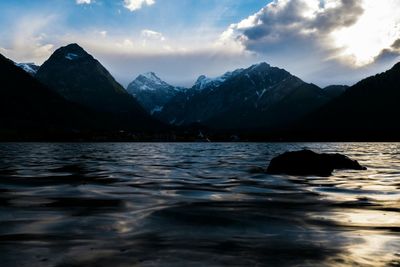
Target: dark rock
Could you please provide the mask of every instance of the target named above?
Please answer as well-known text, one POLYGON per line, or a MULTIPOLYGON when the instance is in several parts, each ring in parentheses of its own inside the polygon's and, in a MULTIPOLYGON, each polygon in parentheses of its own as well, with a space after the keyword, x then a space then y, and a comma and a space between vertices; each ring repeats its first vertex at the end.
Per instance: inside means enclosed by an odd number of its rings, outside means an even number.
POLYGON ((301 150, 303 151, 287 152, 272 159, 266 173, 273 174, 282 174, 306 176, 307 175, 326 176, 330 176, 335 169, 362 170, 366 170, 366 168, 362 166, 355 160, 353 160, 344 155, 338 154, 319 154, 309 150, 301 150))

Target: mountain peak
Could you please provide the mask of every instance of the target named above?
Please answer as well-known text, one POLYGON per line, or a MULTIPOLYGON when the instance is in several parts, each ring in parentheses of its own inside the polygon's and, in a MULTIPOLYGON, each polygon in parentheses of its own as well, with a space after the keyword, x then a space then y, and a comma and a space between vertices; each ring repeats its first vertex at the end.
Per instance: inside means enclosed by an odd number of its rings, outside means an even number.
POLYGON ((76 44, 70 44, 56 50, 44 64, 40 67, 35 77, 68 100, 75 103, 88 107, 97 111, 104 111, 116 113, 129 111, 136 108, 142 110, 136 102, 131 100, 131 98, 124 89, 101 64, 92 56, 86 52, 83 48, 76 44))
MULTIPOLYGON (((153 72, 148 72, 146 73, 141 74, 130 84, 134 84, 145 85, 145 88, 148 84, 152 85, 161 86, 170 86, 166 83, 153 72)), ((151 85, 150 87, 152 87, 151 85)))
POLYGON ((54 52, 54 55, 58 55, 59 57, 63 57, 68 60, 71 61, 73 61, 82 58, 91 57, 82 47, 75 43, 74 43, 61 47, 54 52))
POLYGON ((75 50, 75 51, 77 50, 84 51, 84 49, 76 43, 73 43, 69 44, 63 47, 62 47, 58 49, 71 50, 75 50))
POLYGON ((145 73, 141 75, 139 75, 147 79, 148 80, 155 82, 162 82, 162 80, 153 72, 147 72, 145 73))
POLYGON ((163 109, 165 104, 178 94, 182 89, 171 85, 162 80, 153 72, 148 72, 140 75, 127 86, 127 92, 135 97, 139 102, 145 110, 152 114, 159 112, 163 109))
POLYGON ((204 75, 200 75, 196 81, 194 85, 195 88, 199 90, 203 90, 205 88, 211 83, 213 82, 213 79, 209 78, 208 77, 204 75))
POLYGON ((208 78, 204 75, 200 75, 197 79, 195 83, 196 84, 198 84, 207 79, 208 78))
POLYGON ((264 62, 260 62, 260 63, 252 65, 249 69, 252 70, 254 70, 267 69, 271 67, 268 63, 264 62))

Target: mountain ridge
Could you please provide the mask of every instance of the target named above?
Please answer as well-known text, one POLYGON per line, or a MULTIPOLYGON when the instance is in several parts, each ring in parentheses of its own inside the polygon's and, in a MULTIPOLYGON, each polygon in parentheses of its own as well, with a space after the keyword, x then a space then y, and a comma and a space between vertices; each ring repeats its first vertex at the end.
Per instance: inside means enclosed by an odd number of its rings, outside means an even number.
POLYGON ((299 130, 300 134, 312 138, 324 137, 328 139, 337 139, 358 140, 369 139, 373 140, 396 139, 400 134, 400 126, 395 122, 400 114, 397 106, 400 99, 400 89, 398 86, 400 83, 400 63, 396 63, 390 70, 365 78, 349 88, 340 96, 334 99, 329 103, 299 122, 294 128, 299 130))
POLYGON ((214 78, 200 76, 191 88, 176 87, 165 82, 152 71, 137 76, 125 90, 96 59, 77 44, 70 44, 56 50, 34 75, 26 68, 26 63, 15 63, 0 54, 0 63, 4 73, 2 79, 3 88, 1 92, 3 104, 1 117, 4 128, 13 131, 24 129, 44 128, 39 132, 60 131, 126 131, 148 131, 172 129, 156 120, 161 120, 165 123, 175 125, 174 131, 191 133, 197 135, 199 130, 206 133, 247 134, 264 138, 273 138, 313 140, 323 139, 332 140, 396 139, 400 134, 400 127, 394 123, 400 114, 396 107, 400 96, 400 61, 387 71, 364 79, 350 87, 343 85, 334 85, 323 88, 304 81, 285 70, 262 62, 249 67, 226 72, 214 78), (48 111, 53 115, 46 118, 48 111))
MULTIPOLYGON (((286 123, 286 120, 295 120, 285 115, 283 110, 276 105, 295 90, 302 90, 317 102, 314 104, 311 99, 307 99, 308 103, 303 106, 295 105, 296 100, 288 97, 285 101, 290 101, 295 106, 293 117, 302 115, 327 102, 331 98, 322 89, 315 85, 306 83, 297 77, 290 74, 286 70, 271 66, 264 61, 244 69, 237 69, 211 80, 204 86, 199 86, 199 81, 187 92, 179 94, 166 105, 162 111, 156 114, 163 121, 180 125, 189 125, 195 123, 200 123, 212 128, 221 129, 260 128, 270 128, 277 124, 286 123), (279 122, 279 119, 268 114, 268 110, 279 111, 281 118, 285 122, 279 122)), ((291 104, 282 102, 288 109, 291 104)))

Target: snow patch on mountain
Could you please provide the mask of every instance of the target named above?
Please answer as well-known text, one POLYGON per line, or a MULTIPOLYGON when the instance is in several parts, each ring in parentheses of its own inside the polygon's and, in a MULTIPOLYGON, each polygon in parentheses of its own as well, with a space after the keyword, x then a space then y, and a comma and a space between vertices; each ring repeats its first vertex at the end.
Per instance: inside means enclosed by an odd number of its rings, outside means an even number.
POLYGON ((35 75, 39 68, 39 66, 38 66, 33 63, 15 63, 16 66, 19 67, 28 73, 33 76, 35 75))
POLYGON ((204 90, 205 88, 212 87, 218 87, 225 82, 230 79, 236 76, 245 70, 243 69, 238 69, 232 72, 227 72, 223 75, 215 78, 210 78, 203 75, 200 76, 195 83, 194 88, 198 90, 204 90))
POLYGON ((154 113, 161 112, 163 110, 164 106, 156 106, 151 110, 150 114, 151 113, 152 116, 154 113))
POLYGON ((71 53, 66 53, 68 54, 64 57, 67 59, 72 61, 77 59, 79 56, 77 54, 71 53))
POLYGON ((153 72, 148 72, 141 75, 149 81, 155 83, 153 84, 162 85, 166 82, 164 82, 153 72))
POLYGON ((266 92, 268 90, 264 88, 261 92, 261 93, 258 91, 256 91, 257 97, 258 95, 258 99, 259 101, 266 92))

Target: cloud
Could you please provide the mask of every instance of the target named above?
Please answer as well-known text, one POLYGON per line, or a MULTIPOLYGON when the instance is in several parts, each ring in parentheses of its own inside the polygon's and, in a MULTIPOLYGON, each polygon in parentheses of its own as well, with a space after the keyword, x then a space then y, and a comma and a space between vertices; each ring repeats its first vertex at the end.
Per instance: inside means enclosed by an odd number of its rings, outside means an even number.
POLYGON ((2 45, 4 45, 0 49, 6 56, 18 62, 24 62, 28 61, 30 62, 41 63, 50 56, 54 49, 54 45, 49 39, 45 31, 45 29, 55 21, 55 17, 50 15, 51 16, 27 16, 19 20, 10 31, 9 40, 3 40, 2 45))
POLYGON ((99 31, 98 34, 99 32, 100 36, 104 37, 103 38, 107 37, 108 32, 106 31, 99 31))
POLYGON ((139 10, 140 9, 145 5, 149 6, 155 4, 155 0, 124 0, 125 7, 131 11, 139 10))
POLYGON ((90 0, 76 0, 76 4, 91 4, 92 1, 90 0))
POLYGON ((346 76, 346 72, 353 74, 354 78, 362 72, 366 73, 376 71, 376 67, 383 62, 379 59, 384 56, 386 64, 391 64, 400 54, 400 49, 395 48, 400 42, 394 42, 400 38, 400 2, 396 0, 373 1, 369 0, 275 0, 254 14, 236 24, 232 24, 220 37, 219 42, 259 54, 274 64, 286 67, 305 78, 314 81, 323 79, 330 80, 337 80, 346 76))
POLYGON ((146 39, 156 40, 165 41, 165 38, 162 33, 146 29, 141 31, 141 36, 146 39))
POLYGON ((188 51, 171 49, 171 50, 164 49, 161 53, 143 53, 139 52, 123 53, 117 53, 113 50, 96 50, 96 56, 102 60, 100 61, 106 65, 119 82, 125 85, 129 84, 138 75, 150 71, 155 72, 162 77, 168 82, 175 85, 186 86, 192 86, 197 78, 203 74, 212 77, 216 77, 222 74, 228 70, 249 66, 254 63, 254 58, 243 56, 238 59, 238 55, 229 51, 215 50, 211 48, 207 48, 199 50, 192 50, 188 51))
POLYGON ((400 39, 397 39, 392 45, 391 47, 394 49, 400 49, 400 39))
POLYGON ((57 46, 62 46, 75 41, 96 58, 113 74, 116 79, 124 85, 128 84, 136 77, 142 73, 153 71, 172 84, 184 86, 192 86, 194 82, 200 75, 204 74, 213 77, 218 76, 229 70, 244 67, 251 65, 259 59, 252 57, 252 54, 244 51, 233 50, 223 46, 214 45, 215 35, 211 36, 201 36, 195 35, 196 39, 189 40, 185 38, 167 38, 161 33, 151 30, 146 29, 129 36, 124 34, 118 34, 111 32, 99 41, 99 31, 76 32, 60 36, 57 46))

